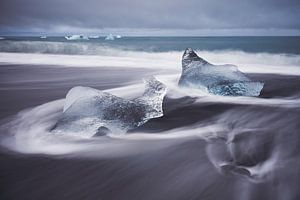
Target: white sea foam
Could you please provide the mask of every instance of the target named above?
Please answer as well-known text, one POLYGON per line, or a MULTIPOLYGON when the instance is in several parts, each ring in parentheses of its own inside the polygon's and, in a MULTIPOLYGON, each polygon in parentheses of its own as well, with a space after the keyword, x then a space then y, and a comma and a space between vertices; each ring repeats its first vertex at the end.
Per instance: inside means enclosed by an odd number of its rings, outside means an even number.
MULTIPOLYGON (((54 65, 76 67, 114 67, 137 68, 146 68, 162 70, 167 70, 171 73, 180 73, 181 69, 181 62, 182 52, 178 51, 166 52, 147 52, 127 51, 117 48, 103 47, 101 51, 96 55, 69 55, 57 54, 35 53, 0 53, 0 63, 5 64, 19 64, 42 65, 54 65)), ((288 75, 300 75, 300 55, 260 53, 249 53, 238 51, 225 50, 223 51, 197 51, 198 55, 203 58, 214 64, 233 64, 238 66, 238 69, 246 73, 268 73, 288 75)))
MULTIPOLYGON (((125 144, 122 140, 130 141, 133 140, 145 141, 149 140, 174 139, 181 139, 195 137, 205 139, 222 136, 223 132, 228 130, 219 123, 205 124, 198 124, 195 126, 189 126, 153 134, 139 133, 120 135, 109 134, 110 137, 117 140, 111 141, 106 138, 91 138, 87 140, 81 138, 77 138, 73 136, 57 136, 50 132, 51 127, 57 122, 59 116, 61 116, 64 104, 64 100, 59 100, 44 104, 40 106, 20 112, 13 121, 6 125, 12 136, 2 140, 2 144, 11 149, 20 152, 27 153, 61 154, 88 151, 98 151, 101 145, 101 149, 109 148, 109 152, 114 151, 117 156, 120 145, 126 149, 129 144, 131 153, 135 152, 136 148, 133 146, 139 147, 140 144, 134 143, 125 144)), ((208 104, 221 103, 251 105, 258 105, 272 107, 299 108, 300 104, 299 96, 280 98, 264 99, 256 97, 223 97, 211 95, 203 93, 204 96, 199 96, 199 92, 194 92, 191 90, 184 90, 177 86, 178 77, 175 75, 161 75, 156 78, 168 86, 168 91, 167 96, 170 98, 180 98, 186 96, 191 96, 197 99, 192 104, 208 104)), ((127 86, 105 90, 105 91, 124 98, 132 99, 142 94, 144 88, 143 84, 136 84, 127 86)))
POLYGON ((110 134, 109 137, 91 138, 87 139, 66 134, 67 135, 59 134, 61 135, 53 134, 50 130, 58 119, 62 112, 64 100, 56 100, 21 112, 10 122, 2 127, 9 131, 6 136, 1 141, 1 145, 11 150, 27 154, 41 154, 58 155, 76 153, 83 156, 93 156, 94 154, 97 156, 118 156, 126 154, 132 154, 147 150, 155 150, 158 146, 154 144, 149 145, 149 141, 180 139, 195 137, 199 138, 208 139, 213 137, 217 137, 222 133, 223 127, 218 125, 201 125, 194 127, 185 127, 159 133, 155 134, 139 133, 122 135, 110 134))

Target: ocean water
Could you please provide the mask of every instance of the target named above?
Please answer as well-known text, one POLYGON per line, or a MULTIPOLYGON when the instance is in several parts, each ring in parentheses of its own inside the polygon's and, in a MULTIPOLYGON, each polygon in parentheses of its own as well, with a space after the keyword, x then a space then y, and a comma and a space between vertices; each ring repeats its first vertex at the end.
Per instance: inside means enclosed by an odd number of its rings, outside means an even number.
POLYGON ((257 199, 288 200, 300 198, 299 184, 300 180, 300 37, 125 37, 111 41, 105 41, 103 37, 84 41, 68 41, 62 37, 50 37, 43 39, 36 37, 5 37, 0 40, 0 173, 0 199, 233 199, 240 200, 257 199), (111 134, 107 136, 86 138, 61 134, 56 136, 51 130, 61 116, 67 91, 75 86, 87 86, 102 90, 126 99, 133 99, 141 95, 144 90, 142 79, 153 75, 169 88, 163 103, 163 116, 151 120, 139 127, 124 134, 111 134), (252 80, 264 82, 265 86, 258 97, 227 97, 211 95, 203 91, 188 90, 177 87, 181 71, 181 60, 183 52, 187 47, 193 48, 199 56, 214 64, 234 64, 252 80))
POLYGON ((101 54, 107 48, 117 48, 123 50, 153 52, 159 52, 182 51, 186 48, 189 47, 202 51, 216 51, 225 50, 240 51, 252 53, 272 53, 295 54, 300 54, 299 44, 300 42, 300 37, 279 37, 273 36, 275 37, 125 37, 112 41, 106 40, 102 37, 86 40, 67 40, 63 37, 49 37, 42 39, 39 37, 4 37, 4 39, 0 41, 0 52, 41 53, 62 54, 95 55, 101 54))

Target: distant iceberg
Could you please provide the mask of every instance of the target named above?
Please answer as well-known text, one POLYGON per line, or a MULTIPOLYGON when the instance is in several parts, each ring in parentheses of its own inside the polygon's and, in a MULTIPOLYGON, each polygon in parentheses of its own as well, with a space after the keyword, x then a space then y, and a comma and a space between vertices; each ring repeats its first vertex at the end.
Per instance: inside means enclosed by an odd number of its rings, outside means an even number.
POLYGON ((46 39, 48 37, 46 36, 40 36, 41 39, 46 39))
POLYGON ((70 36, 66 36, 64 37, 68 40, 88 40, 90 39, 86 36, 82 35, 74 35, 70 36))
POLYGON ((117 40, 118 39, 121 39, 123 37, 120 35, 116 35, 117 40))
POLYGON ((264 85, 264 83, 252 81, 241 72, 233 65, 214 65, 199 57, 191 48, 187 48, 184 53, 182 59, 182 73, 179 82, 179 86, 192 88, 204 90, 212 94, 226 96, 259 96, 260 93, 264 85))
POLYGON ((105 39, 106 40, 115 40, 115 36, 111 34, 110 34, 106 36, 105 39))
POLYGON ((145 81, 146 87, 143 95, 142 96, 132 100, 127 100, 99 90, 87 87, 82 87, 80 86, 72 88, 67 94, 63 114, 51 132, 57 133, 68 134, 84 137, 91 137, 95 135, 102 135, 110 131, 113 132, 123 133, 139 126, 151 119, 163 116, 162 103, 167 89, 165 85, 158 81, 153 77, 152 77, 145 81))
POLYGON ((0 40, 4 40, 5 38, 0 36, 0 40))
POLYGON ((87 38, 93 39, 97 39, 101 37, 97 35, 93 35, 95 36, 90 36, 87 38))

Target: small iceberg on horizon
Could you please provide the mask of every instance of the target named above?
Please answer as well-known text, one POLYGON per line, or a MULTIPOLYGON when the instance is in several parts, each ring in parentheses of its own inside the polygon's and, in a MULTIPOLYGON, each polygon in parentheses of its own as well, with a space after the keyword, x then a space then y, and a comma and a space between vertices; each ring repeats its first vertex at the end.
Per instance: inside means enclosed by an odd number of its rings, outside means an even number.
POLYGON ((0 40, 4 40, 5 38, 1 36, 0 35, 0 40))
POLYGON ((89 138, 95 135, 105 135, 110 132, 117 133, 125 133, 130 130, 142 125, 152 118, 157 118, 163 116, 163 112, 162 105, 164 97, 166 93, 167 87, 153 77, 152 77, 144 81, 146 86, 143 95, 132 100, 127 100, 93 88, 78 86, 71 89, 67 94, 62 116, 60 118, 52 130, 53 133, 62 134, 66 134, 88 138, 89 138))
POLYGON ((46 39, 48 37, 46 36, 40 36, 41 39, 46 39))
POLYGON ((123 37, 120 35, 116 35, 110 34, 106 36, 105 39, 106 40, 111 40, 120 39, 123 37))
POLYGON ((192 88, 196 89, 205 90, 205 91, 215 95, 228 96, 259 96, 262 89, 264 85, 262 82, 252 81, 241 72, 238 70, 237 66, 231 65, 214 65, 199 57, 191 48, 187 48, 184 53, 182 59, 182 73, 178 85, 182 87, 192 88))
POLYGON ((88 40, 90 39, 86 36, 82 35, 73 35, 69 36, 65 36, 65 39, 70 40, 88 40))
POLYGON ((93 35, 88 37, 90 39, 97 39, 101 37, 97 35, 93 35))
POLYGON ((106 40, 115 40, 115 36, 111 34, 110 34, 106 36, 105 39, 106 40))

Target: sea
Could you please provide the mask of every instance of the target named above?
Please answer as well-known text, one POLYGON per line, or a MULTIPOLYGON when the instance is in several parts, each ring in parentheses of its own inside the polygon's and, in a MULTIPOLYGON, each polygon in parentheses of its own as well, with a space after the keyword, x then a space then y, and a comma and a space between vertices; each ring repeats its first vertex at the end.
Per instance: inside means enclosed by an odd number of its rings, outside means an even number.
POLYGON ((144 37, 124 37, 107 40, 103 37, 75 40, 68 40, 64 37, 42 37, 0 36, 0 199, 24 200, 43 199, 105 199, 153 200, 178 199, 212 200, 219 199, 242 200, 298 200, 300 196, 300 37, 144 37), (142 95, 145 89, 143 80, 153 76, 168 88, 162 104, 163 116, 151 119, 140 126, 123 133, 111 133, 107 135, 86 138, 79 134, 54 134, 52 130, 62 115, 67 91, 76 86, 91 87, 128 100, 134 99, 142 95), (223 96, 210 94, 206 91, 183 88, 177 85, 182 72, 182 56, 186 48, 191 48, 202 58, 215 65, 232 64, 252 80, 262 82, 264 86, 259 96, 252 97, 242 96, 223 96))

